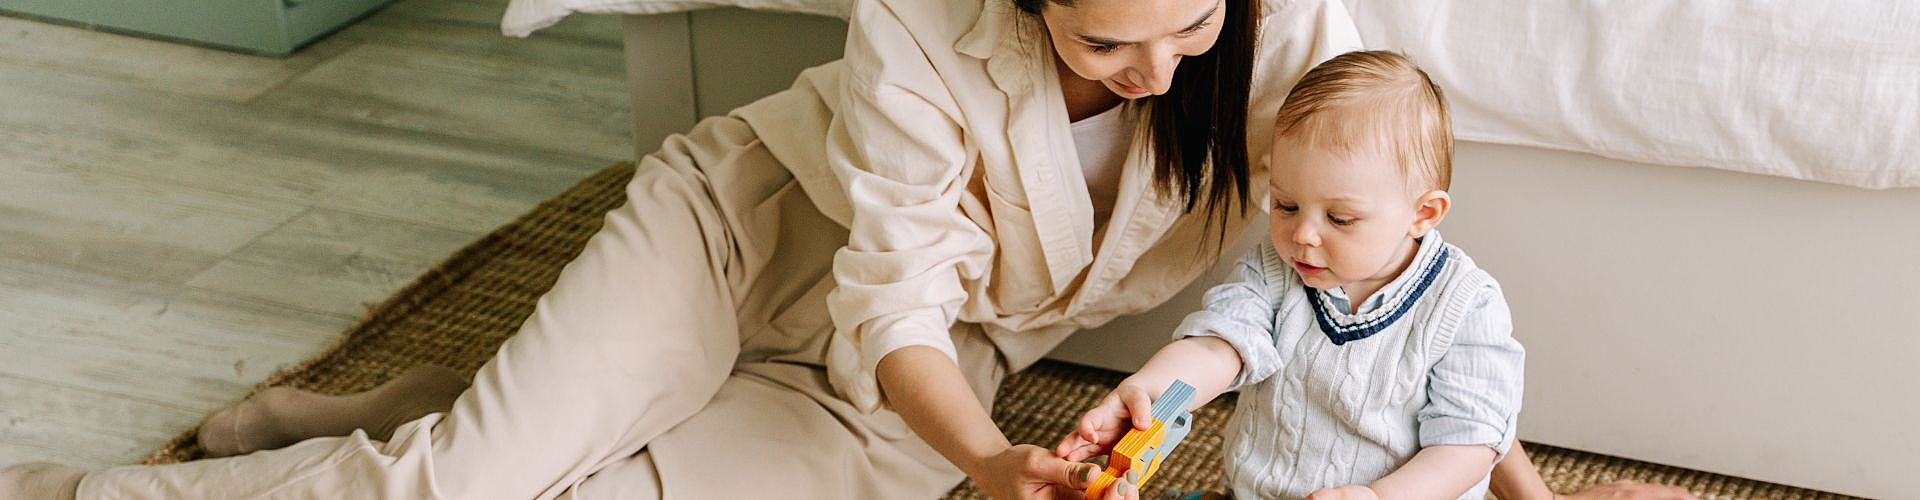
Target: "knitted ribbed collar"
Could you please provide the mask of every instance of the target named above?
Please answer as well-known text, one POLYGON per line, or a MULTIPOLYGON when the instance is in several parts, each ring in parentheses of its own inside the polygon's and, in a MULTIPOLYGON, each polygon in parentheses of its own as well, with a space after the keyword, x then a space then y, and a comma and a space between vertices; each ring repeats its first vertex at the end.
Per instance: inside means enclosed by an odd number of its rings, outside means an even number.
POLYGON ((1391 325, 1415 306, 1446 265, 1450 255, 1449 249, 1438 241, 1438 235, 1429 233, 1428 237, 1433 240, 1425 243, 1440 246, 1431 258, 1409 267, 1406 273, 1419 272, 1417 280, 1409 285, 1401 287, 1378 308, 1359 315, 1348 314, 1332 306, 1332 298, 1324 291, 1308 286, 1304 287, 1310 296, 1308 301, 1314 312, 1316 321, 1321 330, 1333 344, 1338 345, 1367 338, 1391 325))

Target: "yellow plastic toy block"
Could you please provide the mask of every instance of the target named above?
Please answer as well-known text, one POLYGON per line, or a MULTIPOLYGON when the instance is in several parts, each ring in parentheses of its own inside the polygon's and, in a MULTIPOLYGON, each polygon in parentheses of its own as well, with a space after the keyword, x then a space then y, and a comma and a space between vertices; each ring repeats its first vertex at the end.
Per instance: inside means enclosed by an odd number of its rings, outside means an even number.
POLYGON ((1185 410, 1193 395, 1194 389, 1182 381, 1176 380, 1152 404, 1153 423, 1147 430, 1131 429, 1110 452, 1107 468, 1086 489, 1086 500, 1096 500, 1121 478, 1134 472, 1135 485, 1144 485, 1159 468, 1166 456, 1183 441, 1191 426, 1191 414, 1185 410))

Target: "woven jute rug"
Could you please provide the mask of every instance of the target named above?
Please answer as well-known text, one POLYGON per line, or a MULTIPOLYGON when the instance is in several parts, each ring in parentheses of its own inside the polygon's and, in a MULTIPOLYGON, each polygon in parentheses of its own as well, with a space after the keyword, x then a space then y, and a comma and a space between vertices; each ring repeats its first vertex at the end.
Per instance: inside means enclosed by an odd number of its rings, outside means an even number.
MULTIPOLYGON (((467 246, 377 307, 322 354, 267 378, 259 387, 290 386, 334 395, 368 390, 411 367, 436 363, 471 375, 493 355, 499 345, 514 332, 558 274, 599 227, 604 213, 624 202, 623 186, 633 173, 633 165, 624 162, 605 169, 511 223, 467 246)), ((1114 372, 1048 361, 1006 380, 992 409, 995 420, 1013 441, 1050 446, 1073 426, 1073 421, 1125 375, 1114 372)), ((1550 487, 1563 492, 1623 478, 1683 486, 1703 498, 1846 498, 1837 495, 1533 444, 1527 447, 1550 487)), ((1196 432, 1179 448, 1149 486, 1148 499, 1160 488, 1218 491, 1222 471, 1219 456, 1222 440, 1217 430, 1223 428, 1232 403, 1229 396, 1196 412, 1196 432)), ((199 458, 202 452, 190 429, 148 457, 147 464, 175 463, 199 458)), ((983 498, 970 482, 953 489, 948 498, 983 498)))

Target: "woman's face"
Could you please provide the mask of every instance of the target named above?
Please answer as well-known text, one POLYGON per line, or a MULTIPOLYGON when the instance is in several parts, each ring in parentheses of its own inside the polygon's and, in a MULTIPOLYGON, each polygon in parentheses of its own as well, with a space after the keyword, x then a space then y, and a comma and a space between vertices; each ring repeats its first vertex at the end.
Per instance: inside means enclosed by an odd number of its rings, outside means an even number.
POLYGON ((1063 62, 1081 78, 1100 82, 1117 95, 1129 99, 1162 94, 1169 90, 1174 70, 1183 57, 1202 54, 1214 46, 1225 21, 1225 0, 1074 0, 1071 7, 1047 1, 1041 14, 1056 52, 1063 62))

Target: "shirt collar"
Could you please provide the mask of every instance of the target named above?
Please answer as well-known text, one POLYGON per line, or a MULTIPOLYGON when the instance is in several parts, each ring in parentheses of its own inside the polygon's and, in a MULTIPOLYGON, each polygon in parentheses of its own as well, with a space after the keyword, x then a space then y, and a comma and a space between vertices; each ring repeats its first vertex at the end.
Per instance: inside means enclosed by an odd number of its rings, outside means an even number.
POLYGON ((1016 24, 1013 16, 1021 14, 1008 0, 985 0, 980 16, 975 22, 973 28, 957 40, 953 48, 958 52, 975 58, 986 59, 992 57, 1004 33, 1016 24))

